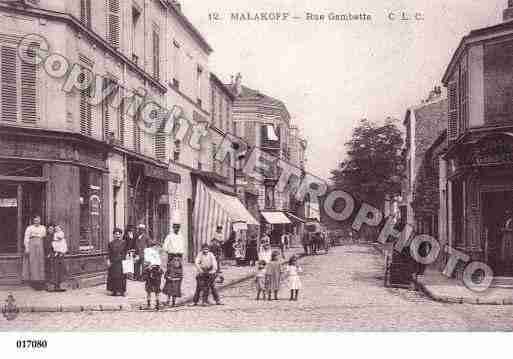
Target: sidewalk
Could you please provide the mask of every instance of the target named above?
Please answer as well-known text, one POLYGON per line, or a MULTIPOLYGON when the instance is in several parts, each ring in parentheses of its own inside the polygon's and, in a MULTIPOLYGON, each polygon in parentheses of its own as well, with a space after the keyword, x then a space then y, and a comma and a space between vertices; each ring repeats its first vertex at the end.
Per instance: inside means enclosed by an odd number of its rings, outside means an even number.
MULTIPOLYGON (((114 297, 109 295, 105 285, 72 290, 60 293, 41 291, 36 291, 28 287, 24 287, 4 289, 0 286, 0 300, 4 301, 11 293, 15 299, 17 308, 22 312, 71 312, 94 311, 115 311, 138 310, 146 306, 146 293, 144 287, 144 282, 138 282, 127 280, 127 293, 125 297, 120 296, 114 297)), ((252 278, 256 272, 256 267, 228 265, 222 267, 224 283, 217 286, 219 290, 252 278)), ((184 278, 182 284, 182 298, 177 299, 177 305, 182 305, 191 302, 195 289, 196 284, 195 277, 196 271, 193 264, 184 263, 184 278)), ((287 259, 293 254, 302 256, 302 248, 297 247, 289 249, 285 254, 287 259)), ((167 301, 167 296, 161 294, 161 301, 167 301)), ((151 304, 154 305, 154 299, 151 304)))
MULTIPOLYGON (((483 292, 472 291, 465 286, 462 280, 445 277, 439 270, 427 268, 424 275, 417 276, 414 280, 415 285, 425 294, 431 299, 439 302, 448 303, 491 305, 513 305, 513 286, 502 286, 494 284, 489 288, 483 292)), ((378 243, 373 243, 374 248, 384 256, 386 251, 392 250, 378 243)))
POLYGON ((432 299, 436 301, 448 303, 460 303, 490 305, 513 305, 513 288, 508 286, 496 286, 494 285, 483 292, 478 292, 468 289, 461 280, 447 277, 440 272, 434 269, 427 269, 424 275, 417 277, 416 282, 417 286, 427 295, 432 299))

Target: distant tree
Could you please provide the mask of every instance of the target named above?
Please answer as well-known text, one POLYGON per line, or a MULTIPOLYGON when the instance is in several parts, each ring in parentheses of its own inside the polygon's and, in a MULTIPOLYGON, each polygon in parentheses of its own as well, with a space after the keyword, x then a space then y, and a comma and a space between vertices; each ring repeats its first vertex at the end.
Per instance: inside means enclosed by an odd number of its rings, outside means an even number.
POLYGON ((401 133, 397 125, 397 120, 388 117, 382 126, 363 118, 354 130, 350 141, 345 144, 347 151, 347 158, 341 162, 338 168, 331 171, 333 186, 350 193, 362 201, 372 204, 378 208, 383 208, 385 194, 400 194, 402 171, 402 157, 401 152, 403 144, 401 133))

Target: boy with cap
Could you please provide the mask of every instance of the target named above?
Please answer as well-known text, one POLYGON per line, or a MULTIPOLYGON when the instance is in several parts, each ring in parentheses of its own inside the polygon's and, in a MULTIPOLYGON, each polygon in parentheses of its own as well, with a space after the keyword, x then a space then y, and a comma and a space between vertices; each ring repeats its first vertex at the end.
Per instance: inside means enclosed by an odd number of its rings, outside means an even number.
POLYGON ((217 305, 221 305, 219 295, 215 287, 215 281, 217 269, 217 262, 215 256, 211 253, 207 244, 203 244, 201 252, 197 256, 195 260, 195 265, 198 272, 196 279, 196 289, 193 300, 193 305, 197 305, 201 294, 202 298, 202 305, 209 305, 208 298, 209 292, 211 291, 217 305))

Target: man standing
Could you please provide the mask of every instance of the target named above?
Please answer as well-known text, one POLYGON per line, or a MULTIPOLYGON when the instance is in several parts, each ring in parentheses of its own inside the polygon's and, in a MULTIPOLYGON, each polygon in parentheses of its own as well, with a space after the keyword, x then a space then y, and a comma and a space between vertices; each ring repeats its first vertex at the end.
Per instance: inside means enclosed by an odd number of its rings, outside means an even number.
POLYGON ((176 221, 174 222, 172 228, 173 226, 172 232, 167 235, 165 239, 163 247, 164 251, 168 254, 168 264, 173 258, 178 257, 182 260, 184 253, 184 240, 182 235, 180 232, 181 224, 176 221))
POLYGON ((151 242, 151 238, 149 236, 146 232, 146 226, 143 224, 139 224, 137 233, 132 250, 136 253, 137 259, 134 264, 134 272, 135 280, 140 281, 144 280, 142 275, 144 264, 144 250, 148 247, 151 242))
POLYGON ((208 298, 210 292, 211 292, 217 305, 221 305, 220 298, 216 288, 215 287, 215 280, 217 269, 217 263, 214 255, 211 253, 207 244, 203 244, 201 252, 197 256, 195 260, 195 265, 197 270, 196 283, 196 290, 193 299, 193 306, 198 304, 201 294, 202 298, 202 305, 209 305, 208 298))

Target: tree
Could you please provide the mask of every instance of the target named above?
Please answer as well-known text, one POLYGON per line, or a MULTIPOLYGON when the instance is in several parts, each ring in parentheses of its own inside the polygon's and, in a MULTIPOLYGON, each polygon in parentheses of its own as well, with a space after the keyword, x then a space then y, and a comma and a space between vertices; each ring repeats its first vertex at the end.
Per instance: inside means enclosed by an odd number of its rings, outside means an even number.
POLYGON ((353 195, 360 201, 365 201, 379 208, 383 208, 385 194, 399 194, 401 189, 402 167, 402 157, 401 152, 403 144, 401 133, 397 125, 397 120, 388 117, 383 125, 378 125, 363 118, 353 131, 351 140, 345 144, 347 151, 347 158, 341 162, 338 168, 331 171, 333 184, 336 189, 341 189, 353 195))

